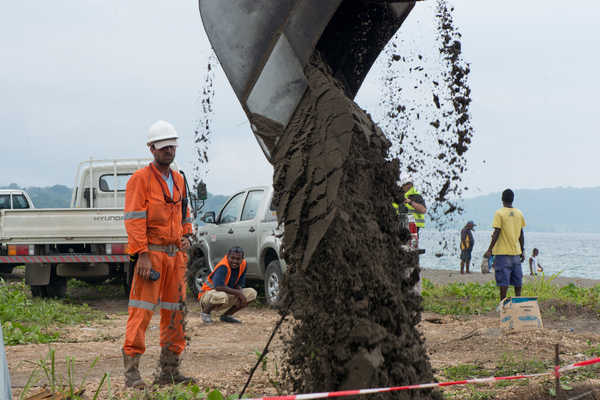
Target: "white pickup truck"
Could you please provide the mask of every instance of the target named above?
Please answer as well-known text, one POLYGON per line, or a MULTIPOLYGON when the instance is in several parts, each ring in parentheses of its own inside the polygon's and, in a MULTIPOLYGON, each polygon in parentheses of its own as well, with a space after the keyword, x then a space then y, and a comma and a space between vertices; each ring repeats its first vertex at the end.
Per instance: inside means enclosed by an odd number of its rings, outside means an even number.
POLYGON ((206 278, 214 269, 218 263, 228 252, 231 247, 236 246, 242 247, 247 265, 246 280, 259 280, 264 282, 267 302, 270 305, 278 299, 282 275, 287 269, 285 262, 280 256, 281 236, 284 230, 278 226, 275 208, 272 204, 273 190, 272 186, 258 186, 240 190, 231 196, 217 215, 213 212, 205 212, 201 220, 207 225, 199 227, 195 235, 196 239, 194 244, 188 252, 188 287, 196 298, 206 278))
MULTIPOLYGON (((18 189, 0 189, 0 210, 5 209, 26 209, 35 208, 33 202, 26 191, 18 189)), ((0 265, 0 273, 11 273, 14 268, 20 264, 14 263, 4 263, 0 265)), ((6 250, 0 249, 0 255, 6 255, 6 250)))
MULTIPOLYGON (((136 170, 149 164, 153 159, 140 159, 86 160, 78 166, 70 207, 63 209, 0 209, 0 271, 3 266, 25 265, 25 283, 30 285, 33 297, 65 297, 68 278, 78 278, 90 283, 100 283, 109 278, 122 277, 125 289, 128 294, 127 275, 129 261, 127 239, 124 223, 125 190, 128 179, 136 170)), ((174 162, 171 169, 179 170, 174 162)))
POLYGON ((26 209, 35 208, 32 201, 27 192, 23 190, 17 189, 0 189, 0 209, 26 209))

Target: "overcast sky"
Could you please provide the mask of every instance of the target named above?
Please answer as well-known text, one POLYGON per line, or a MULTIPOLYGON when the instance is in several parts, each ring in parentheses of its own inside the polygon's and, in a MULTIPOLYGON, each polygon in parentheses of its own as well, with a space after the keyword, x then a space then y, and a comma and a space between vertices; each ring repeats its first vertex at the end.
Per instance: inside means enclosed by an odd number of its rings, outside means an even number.
MULTIPOLYGON (((14 182, 23 187, 60 185, 73 186, 78 163, 86 159, 151 157, 145 142, 148 129, 159 118, 174 124, 181 138, 176 160, 184 170, 191 172, 195 164, 194 132, 203 118, 200 110, 207 60, 211 52, 195 1, 121 0, 3 0, 0 5, 0 108, 2 151, 0 158, 0 187, 14 182)), ((463 58, 472 65, 468 83, 472 90, 473 143, 468 153, 468 171, 463 182, 470 188, 468 196, 498 192, 508 187, 519 189, 600 186, 599 131, 596 118, 599 106, 600 24, 600 1, 586 0, 570 3, 554 0, 501 1, 455 0, 454 23, 462 35, 463 58)), ((220 68, 215 73, 215 100, 208 169, 203 177, 211 194, 228 194, 242 187, 272 182, 272 171, 254 138, 246 118, 220 68)), ((431 48, 425 32, 435 28, 433 0, 418 3, 400 32, 406 42, 431 48)), ((356 99, 371 114, 379 91, 371 79, 356 99)))

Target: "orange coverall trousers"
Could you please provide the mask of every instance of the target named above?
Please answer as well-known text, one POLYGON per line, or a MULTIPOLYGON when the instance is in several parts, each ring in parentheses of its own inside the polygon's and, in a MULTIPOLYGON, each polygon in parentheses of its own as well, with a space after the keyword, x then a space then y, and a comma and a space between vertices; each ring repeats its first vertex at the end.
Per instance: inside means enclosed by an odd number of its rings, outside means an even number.
POLYGON ((154 313, 158 300, 160 299, 160 347, 166 347, 177 355, 181 354, 185 347, 185 335, 183 327, 184 309, 187 288, 185 278, 187 257, 184 252, 178 251, 175 256, 169 257, 167 253, 156 251, 149 251, 149 256, 154 270, 158 271, 161 275, 157 281, 145 280, 135 274, 132 281, 129 304, 129 318, 127 323, 125 341, 123 348, 126 354, 131 357, 145 352, 145 334, 154 313))

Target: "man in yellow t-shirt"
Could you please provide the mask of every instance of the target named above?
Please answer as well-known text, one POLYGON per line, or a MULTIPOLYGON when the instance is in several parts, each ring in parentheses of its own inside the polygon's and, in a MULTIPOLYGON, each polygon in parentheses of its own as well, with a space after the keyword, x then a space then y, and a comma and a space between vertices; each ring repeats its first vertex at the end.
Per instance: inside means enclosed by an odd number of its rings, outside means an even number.
POLYGON ((491 257, 492 253, 496 258, 495 277, 497 285, 500 287, 500 301, 505 299, 509 285, 514 286, 516 296, 521 296, 522 278, 523 274, 521 264, 525 260, 524 251, 524 240, 523 229, 526 225, 522 212, 516 208, 512 207, 514 196, 514 192, 510 189, 506 189, 502 194, 503 208, 497 211, 494 216, 492 227, 494 230, 488 250, 484 253, 484 257, 491 257))

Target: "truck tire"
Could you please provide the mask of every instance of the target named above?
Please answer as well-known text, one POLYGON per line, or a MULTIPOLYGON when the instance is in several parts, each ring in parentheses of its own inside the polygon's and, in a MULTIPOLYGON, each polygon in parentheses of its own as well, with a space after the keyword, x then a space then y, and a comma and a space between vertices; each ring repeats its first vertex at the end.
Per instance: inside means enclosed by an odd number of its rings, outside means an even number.
POLYGON ((267 303, 269 307, 276 307, 276 303, 280 298, 281 289, 282 273, 279 260, 275 260, 270 262, 266 270, 264 281, 264 287, 267 303))
POLYGON ((47 298, 46 285, 31 285, 30 288, 32 296, 32 297, 36 298, 47 298))
POLYGON ((189 289, 194 299, 197 300, 198 294, 202 291, 202 287, 207 278, 211 271, 206 265, 204 256, 199 258, 188 263, 188 273, 187 277, 189 289))
POLYGON ((56 298, 60 299, 65 297, 67 289, 67 285, 68 279, 57 275, 55 266, 52 267, 49 284, 46 287, 46 293, 48 298, 56 298))
POLYGON ((11 274, 16 265, 17 264, 10 264, 6 263, 8 264, 0 264, 0 273, 11 274))
POLYGON ((56 272, 56 266, 52 266, 51 271, 49 283, 48 285, 30 285, 31 292, 33 297, 46 298, 56 298, 60 299, 65 297, 67 288, 67 278, 58 276, 56 272))

